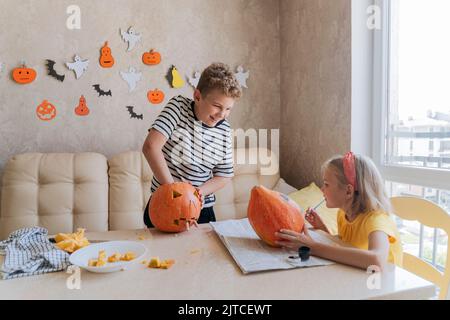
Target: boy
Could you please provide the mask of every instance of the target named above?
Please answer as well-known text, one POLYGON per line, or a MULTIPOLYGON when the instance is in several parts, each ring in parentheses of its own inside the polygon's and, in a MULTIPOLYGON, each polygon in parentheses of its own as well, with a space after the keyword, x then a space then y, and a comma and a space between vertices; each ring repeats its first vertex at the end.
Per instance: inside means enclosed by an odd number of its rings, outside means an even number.
MULTIPOLYGON (((230 126, 226 119, 234 106, 235 100, 239 99, 242 93, 241 88, 234 75, 226 65, 221 63, 214 63, 203 71, 193 95, 194 100, 181 96, 172 97, 153 124, 145 141, 142 150, 154 174, 151 187, 152 194, 160 185, 177 181, 183 181, 191 183, 198 190, 203 204, 198 223, 207 223, 211 221, 216 221, 213 206, 215 202, 214 192, 224 187, 230 180, 233 175, 232 139, 230 126)), ((153 227, 148 214, 149 202, 144 212, 144 221, 147 227, 153 227)))

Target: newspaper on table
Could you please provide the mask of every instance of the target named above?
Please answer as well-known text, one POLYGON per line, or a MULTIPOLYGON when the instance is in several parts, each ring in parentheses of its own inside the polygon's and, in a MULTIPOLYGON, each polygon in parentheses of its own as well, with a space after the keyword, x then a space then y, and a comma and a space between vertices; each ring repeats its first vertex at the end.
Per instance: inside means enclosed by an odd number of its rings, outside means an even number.
MULTIPOLYGON (((312 256, 306 261, 301 262, 301 259, 293 259, 288 257, 298 256, 297 252, 286 249, 271 247, 263 242, 254 231, 247 218, 246 219, 219 221, 210 223, 244 274, 261 271, 280 269, 285 269, 324 266, 334 264, 335 262, 312 256)), ((336 240, 332 240, 330 236, 326 236, 319 231, 310 230, 310 234, 313 239, 318 242, 335 246, 341 245, 336 240)))

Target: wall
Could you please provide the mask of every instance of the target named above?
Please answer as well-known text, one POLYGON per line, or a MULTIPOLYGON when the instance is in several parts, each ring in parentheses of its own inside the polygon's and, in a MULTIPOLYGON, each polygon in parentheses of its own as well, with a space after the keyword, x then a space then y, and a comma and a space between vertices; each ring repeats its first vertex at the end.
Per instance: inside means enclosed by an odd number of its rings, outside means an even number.
POLYGON ((320 167, 323 162, 332 155, 345 152, 350 149, 351 121, 351 0, 282 0, 280 4, 281 78, 281 136, 280 140, 281 160, 281 175, 291 184, 299 188, 312 182, 321 183, 320 167))
POLYGON ((193 90, 187 83, 183 89, 171 89, 164 77, 173 63, 184 75, 192 76, 194 71, 201 70, 211 63, 218 61, 225 62, 235 69, 240 64, 251 73, 243 97, 237 104, 230 118, 233 128, 279 128, 280 93, 279 26, 278 0, 131 0, 127 1, 113 0, 78 1, 52 0, 1 0, 0 21, 0 61, 7 65, 0 79, 0 174, 8 158, 15 154, 27 152, 67 152, 94 151, 110 156, 123 151, 140 149, 147 134, 147 130, 164 105, 151 105, 147 100, 147 90, 157 88, 164 90, 166 94, 166 102, 171 96, 181 94, 192 96, 193 90), (21 59, 37 70, 38 78, 31 84, 19 85, 12 81, 10 71, 20 64, 21 59), (131 52, 126 52, 127 45, 120 37, 119 28, 127 29, 130 25, 143 34, 141 43, 131 52), (78 80, 63 64, 72 60, 75 53, 90 61, 88 71, 78 80), (44 122, 36 118, 35 109, 45 98, 57 106, 57 117, 52 121, 44 122), (126 71, 132 65, 144 74, 134 93, 129 93, 127 83, 119 76, 119 71, 126 71), (66 26, 67 15, 66 8, 75 2, 81 9, 81 30, 69 30, 66 26), (99 66, 99 52, 105 41, 109 41, 116 63, 112 69, 104 69, 99 66), (163 56, 161 65, 150 67, 141 63, 141 54, 152 48, 158 49, 163 56), (62 83, 46 74, 45 59, 56 60, 55 70, 67 76, 62 83), (81 95, 85 96, 91 112, 87 117, 74 116, 74 111, 81 95), (91 85, 99 83, 103 89, 112 90, 112 97, 99 97, 91 85), (135 106, 136 113, 143 113, 144 121, 131 119, 125 106, 135 106))

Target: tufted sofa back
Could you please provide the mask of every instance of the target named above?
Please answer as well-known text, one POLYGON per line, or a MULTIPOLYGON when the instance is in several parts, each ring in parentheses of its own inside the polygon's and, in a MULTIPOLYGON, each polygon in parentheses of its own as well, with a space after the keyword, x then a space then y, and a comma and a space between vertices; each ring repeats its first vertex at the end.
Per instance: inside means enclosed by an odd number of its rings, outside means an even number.
MULTIPOLYGON (((138 151, 128 151, 112 157, 108 160, 102 155, 97 153, 78 153, 74 154, 52 153, 32 153, 17 155, 10 159, 5 168, 3 178, 0 207, 0 239, 4 239, 13 231, 20 228, 38 225, 47 228, 50 234, 61 232, 71 232, 80 227, 93 231, 136 229, 143 228, 142 214, 149 198, 152 173, 144 155, 138 151)), ((218 220, 241 218, 245 217, 251 188, 256 185, 263 185, 272 190, 279 180, 278 157, 267 149, 253 148, 251 149, 235 149, 234 154, 234 165, 235 175, 230 183, 216 193, 215 213, 218 220)))

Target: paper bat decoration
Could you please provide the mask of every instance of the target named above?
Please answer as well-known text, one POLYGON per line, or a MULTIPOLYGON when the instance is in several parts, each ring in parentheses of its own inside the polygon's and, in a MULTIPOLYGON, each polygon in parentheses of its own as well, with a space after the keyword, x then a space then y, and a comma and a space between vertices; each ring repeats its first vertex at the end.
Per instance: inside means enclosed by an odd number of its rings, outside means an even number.
POLYGON ((49 75, 62 82, 64 81, 65 77, 65 75, 59 75, 54 69, 55 61, 47 59, 47 64, 46 64, 48 72, 48 76, 49 75))
POLYGON ((127 50, 128 52, 131 51, 140 40, 142 35, 137 33, 136 32, 133 27, 130 26, 128 30, 128 31, 125 32, 121 30, 120 31, 122 38, 125 42, 128 42, 128 46, 127 50))
POLYGON ((111 90, 105 91, 101 89, 99 84, 97 84, 93 85, 94 88, 99 95, 99 97, 102 96, 112 96, 112 94, 111 90))
POLYGON ((66 65, 67 66, 69 70, 73 70, 75 72, 76 78, 77 79, 79 79, 84 73, 87 69, 88 68, 89 60, 83 60, 77 55, 75 55, 74 60, 74 62, 67 62, 66 65))
POLYGON ((237 80, 241 86, 241 87, 248 88, 246 82, 249 76, 249 71, 245 72, 242 66, 238 66, 237 71, 235 74, 235 76, 237 80))
POLYGON ((141 80, 142 74, 141 72, 138 73, 135 68, 131 67, 130 67, 128 71, 129 72, 120 71, 120 76, 121 74, 122 79, 126 81, 129 87, 129 91, 131 92, 136 88, 137 82, 141 80))
POLYGON ((194 74, 194 78, 193 76, 192 78, 188 76, 188 81, 192 87, 197 88, 198 83, 200 79, 200 74, 201 76, 200 72, 196 71, 194 74))
POLYGON ((135 118, 138 119, 143 120, 143 114, 138 115, 138 114, 133 111, 134 107, 132 106, 127 106, 126 109, 127 107, 129 114, 130 112, 130 117, 131 119, 135 118))

